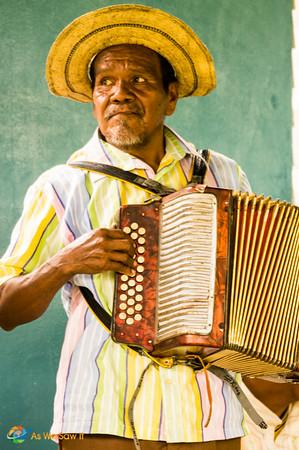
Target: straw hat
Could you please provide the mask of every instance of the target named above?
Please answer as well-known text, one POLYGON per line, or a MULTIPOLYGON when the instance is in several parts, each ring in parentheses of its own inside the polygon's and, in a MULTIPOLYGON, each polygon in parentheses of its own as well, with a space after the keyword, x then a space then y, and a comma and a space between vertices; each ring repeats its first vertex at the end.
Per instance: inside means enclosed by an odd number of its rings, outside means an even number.
POLYGON ((125 4, 111 6, 96 10, 83 15, 73 21, 60 33, 50 49, 46 65, 46 73, 49 89, 53 94, 82 102, 92 102, 92 91, 89 76, 89 70, 92 59, 102 50, 108 47, 121 44, 136 44, 145 46, 157 52, 167 59, 174 68, 179 84, 179 96, 184 97, 193 95, 202 96, 208 94, 216 85, 213 60, 208 50, 191 28, 179 19, 161 10, 141 5, 125 4))

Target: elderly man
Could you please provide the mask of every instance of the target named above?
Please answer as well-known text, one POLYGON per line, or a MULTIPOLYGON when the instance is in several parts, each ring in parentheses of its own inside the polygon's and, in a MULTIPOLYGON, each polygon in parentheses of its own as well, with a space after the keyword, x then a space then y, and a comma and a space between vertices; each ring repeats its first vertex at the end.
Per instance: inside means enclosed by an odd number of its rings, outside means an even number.
MULTIPOLYGON (((109 331, 94 314, 77 286, 88 288, 98 308, 111 315, 116 272, 128 276, 133 275, 137 265, 133 240, 117 226, 120 205, 146 202, 151 193, 127 182, 96 172, 73 167, 69 164, 55 167, 41 175, 27 192, 23 214, 14 231, 10 246, 1 261, 0 325, 7 330, 36 319, 44 313, 57 291, 63 286, 62 298, 69 317, 58 373, 52 434, 81 433, 76 441, 60 440, 61 449, 132 449, 139 446, 138 435, 142 449, 238 449, 243 431, 243 410, 231 387, 210 373, 208 387, 205 374, 185 365, 166 368, 153 364, 145 371, 149 364, 148 357, 112 341, 109 331), (134 403, 133 414, 130 404, 141 377, 143 381, 134 403)), ((178 97, 206 94, 215 87, 214 65, 208 50, 190 28, 178 19, 162 11, 138 5, 117 5, 89 13, 77 19, 62 31, 53 45, 47 61, 47 77, 51 92, 77 101, 91 102, 98 127, 91 140, 71 157, 69 162, 84 161, 114 166, 178 190, 191 182, 197 154, 196 148, 164 125, 165 117, 174 113, 178 97)), ((212 151, 204 182, 209 185, 245 191, 250 189, 246 176, 235 162, 212 151)))

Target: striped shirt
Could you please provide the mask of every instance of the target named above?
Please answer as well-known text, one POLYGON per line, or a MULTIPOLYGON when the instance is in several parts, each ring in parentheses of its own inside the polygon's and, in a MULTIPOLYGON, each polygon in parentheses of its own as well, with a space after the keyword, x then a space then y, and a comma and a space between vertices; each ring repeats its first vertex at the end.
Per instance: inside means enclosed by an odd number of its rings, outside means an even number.
MULTIPOLYGON (((102 433, 133 438, 128 417, 128 407, 141 374, 149 362, 148 358, 112 341, 110 335, 86 305, 76 285, 87 286, 105 310, 111 314, 114 291, 114 272, 105 272, 97 275, 76 275, 62 288, 62 300, 68 315, 68 321, 57 376, 57 388, 54 405, 54 420, 51 432, 55 434, 72 432, 81 433, 102 433)), ((61 164, 43 173, 29 189, 25 198, 23 214, 13 232, 10 245, 0 262, 0 282, 19 275, 29 273, 70 242, 95 228, 110 228, 118 223, 119 207, 124 204, 143 203, 151 194, 130 184, 97 173, 89 172, 61 164)), ((213 375, 209 374, 212 393, 212 414, 209 425, 205 426, 210 410, 205 375, 184 366, 175 366, 170 369, 151 366, 146 375, 134 407, 134 418, 137 434, 140 439, 159 440, 170 442, 197 442, 235 438, 243 435, 243 411, 231 388, 213 375)), ((86 146, 73 154, 70 160, 85 160, 114 165, 160 182, 177 190, 183 188, 191 179, 195 148, 169 129, 165 128, 166 152, 156 173, 144 162, 100 140, 96 131, 86 146)), ((250 189, 246 176, 234 161, 216 152, 211 152, 210 167, 205 182, 210 185, 245 191, 250 189)))

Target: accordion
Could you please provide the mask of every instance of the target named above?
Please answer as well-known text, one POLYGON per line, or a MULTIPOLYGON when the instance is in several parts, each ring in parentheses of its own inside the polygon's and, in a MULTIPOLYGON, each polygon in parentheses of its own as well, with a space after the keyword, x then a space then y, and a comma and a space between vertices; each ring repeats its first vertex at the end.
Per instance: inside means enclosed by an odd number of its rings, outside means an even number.
POLYGON ((203 360, 209 363, 250 376, 280 375, 284 376, 298 370, 299 348, 299 208, 286 202, 251 194, 196 185, 163 197, 154 199, 144 204, 122 206, 120 213, 120 227, 135 241, 137 266, 133 276, 117 274, 112 323, 112 337, 117 342, 139 347, 155 357, 177 356, 182 357, 192 354, 199 354, 203 360))

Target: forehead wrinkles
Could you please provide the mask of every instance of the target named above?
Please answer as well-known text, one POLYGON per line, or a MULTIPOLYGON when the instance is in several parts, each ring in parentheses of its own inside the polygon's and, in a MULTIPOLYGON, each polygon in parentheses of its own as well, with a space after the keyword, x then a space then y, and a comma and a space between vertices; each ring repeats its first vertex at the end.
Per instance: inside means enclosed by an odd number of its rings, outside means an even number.
POLYGON ((96 57, 94 66, 95 70, 95 73, 105 70, 122 69, 133 71, 144 71, 156 76, 161 77, 161 72, 160 61, 157 54, 148 49, 144 49, 138 51, 129 49, 118 49, 114 48, 105 50, 96 57))

